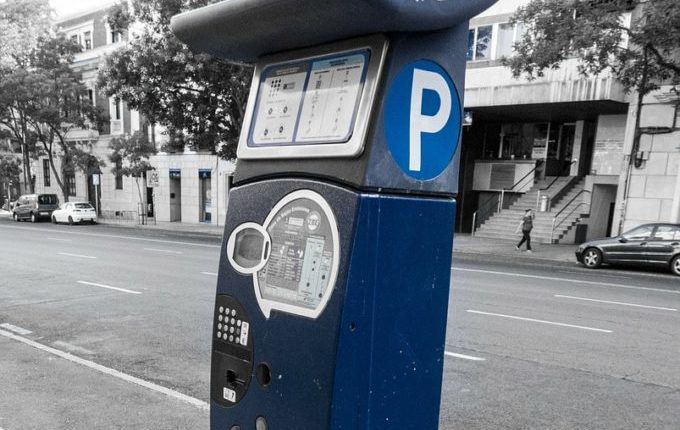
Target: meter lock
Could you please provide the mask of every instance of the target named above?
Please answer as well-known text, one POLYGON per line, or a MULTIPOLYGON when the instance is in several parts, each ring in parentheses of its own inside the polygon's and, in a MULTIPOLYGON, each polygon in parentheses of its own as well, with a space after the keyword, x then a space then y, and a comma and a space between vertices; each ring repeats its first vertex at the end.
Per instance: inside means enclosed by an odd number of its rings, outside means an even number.
POLYGON ((218 295, 215 303, 213 334, 213 350, 211 372, 211 396, 214 401, 224 406, 233 406, 242 399, 248 388, 253 370, 253 358, 252 337, 250 321, 240 303, 234 298, 228 295, 218 295))

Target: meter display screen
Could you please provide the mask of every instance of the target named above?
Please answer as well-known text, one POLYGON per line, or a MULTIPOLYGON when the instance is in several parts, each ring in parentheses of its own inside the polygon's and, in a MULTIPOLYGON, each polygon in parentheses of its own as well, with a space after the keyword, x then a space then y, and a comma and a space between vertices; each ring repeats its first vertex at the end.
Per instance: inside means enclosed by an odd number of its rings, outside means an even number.
POLYGON ((233 256, 234 261, 243 267, 248 268, 254 267, 261 262, 263 251, 263 247, 265 242, 263 236, 258 231, 252 230, 241 230, 236 237, 236 244, 233 256))
POLYGON ((315 311, 321 312, 331 293, 337 270, 338 261, 337 224, 326 202, 319 195, 308 190, 303 190, 296 193, 309 193, 309 197, 303 197, 284 199, 279 207, 270 215, 269 222, 264 226, 271 239, 271 250, 267 263, 256 275, 256 285, 263 301, 269 302, 268 307, 309 316, 314 316, 315 311))
POLYGON ((352 135, 365 80, 370 51, 366 49, 349 53, 312 59, 301 62, 271 66, 263 71, 254 114, 254 121, 248 142, 249 146, 267 146, 308 144, 342 143, 347 142, 352 135))

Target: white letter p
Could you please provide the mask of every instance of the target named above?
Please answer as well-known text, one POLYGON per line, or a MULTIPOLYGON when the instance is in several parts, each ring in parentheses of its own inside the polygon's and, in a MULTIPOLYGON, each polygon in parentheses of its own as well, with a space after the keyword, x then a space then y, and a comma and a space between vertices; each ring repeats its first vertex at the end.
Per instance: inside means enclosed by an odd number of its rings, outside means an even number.
POLYGON ((410 118, 410 132, 409 171, 421 171, 421 137, 422 133, 436 133, 443 129, 450 117, 452 105, 452 98, 448 83, 440 74, 433 72, 414 68, 411 99, 410 118), (434 91, 438 94, 440 101, 439 111, 435 115, 431 116, 422 114, 422 108, 423 94, 425 90, 430 90, 434 91))

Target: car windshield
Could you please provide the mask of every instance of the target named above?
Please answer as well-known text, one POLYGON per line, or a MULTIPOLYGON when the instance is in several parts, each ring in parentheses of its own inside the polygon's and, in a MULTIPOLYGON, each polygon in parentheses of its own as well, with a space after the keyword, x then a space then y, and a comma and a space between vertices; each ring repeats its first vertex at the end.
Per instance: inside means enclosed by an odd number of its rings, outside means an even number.
POLYGON ((647 239, 651 236, 652 230, 652 226, 641 226, 623 234, 623 238, 630 240, 643 240, 647 239))
POLYGON ((39 204, 48 205, 52 205, 57 204, 58 200, 56 195, 50 194, 46 194, 44 195, 39 195, 38 198, 38 202, 39 204))
POLYGON ((78 209, 93 209, 93 207, 88 203, 76 203, 75 206, 78 209))

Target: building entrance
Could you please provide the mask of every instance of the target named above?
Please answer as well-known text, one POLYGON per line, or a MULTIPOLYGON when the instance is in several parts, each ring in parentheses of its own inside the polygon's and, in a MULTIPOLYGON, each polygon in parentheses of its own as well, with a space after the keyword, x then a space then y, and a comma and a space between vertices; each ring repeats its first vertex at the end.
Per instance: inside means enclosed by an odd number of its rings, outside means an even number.
POLYGON ((182 210, 181 203, 181 170, 170 170, 170 185, 169 189, 170 193, 170 222, 181 222, 181 214, 182 210))

